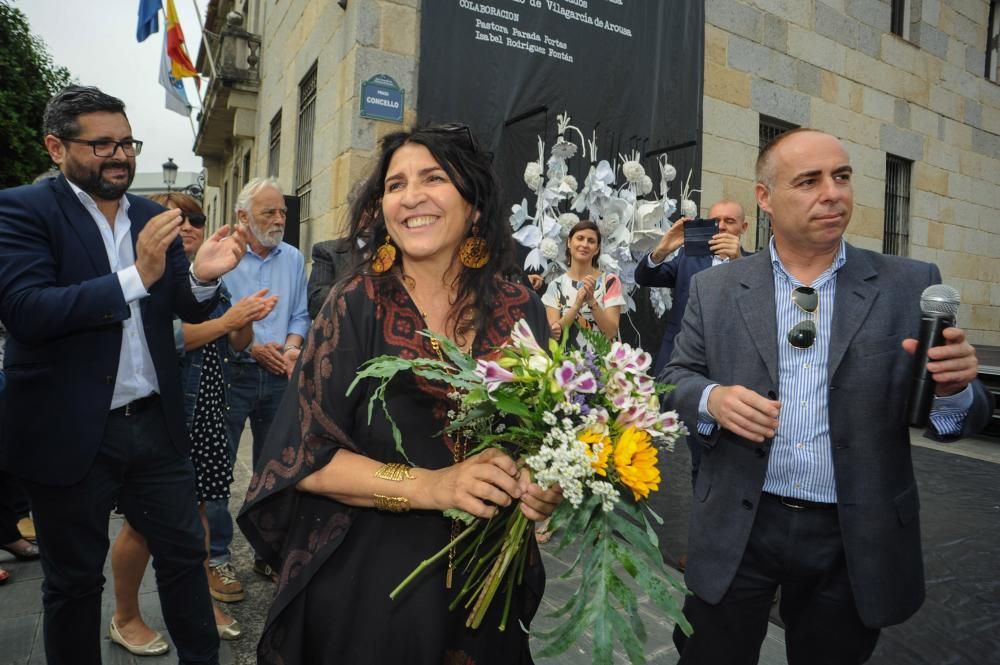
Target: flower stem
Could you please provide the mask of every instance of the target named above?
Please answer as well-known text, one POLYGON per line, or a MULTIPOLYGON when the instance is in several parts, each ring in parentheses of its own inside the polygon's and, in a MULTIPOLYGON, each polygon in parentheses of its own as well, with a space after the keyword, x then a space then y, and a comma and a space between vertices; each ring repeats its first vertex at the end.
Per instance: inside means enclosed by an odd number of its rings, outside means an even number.
POLYGON ((504 538, 503 546, 499 555, 482 585, 474 606, 466 622, 467 627, 475 628, 479 627, 491 602, 511 563, 524 545, 523 537, 528 520, 521 511, 517 510, 517 514, 510 519, 510 525, 504 538))
POLYGON ((394 600, 405 587, 424 570, 446 554, 451 548, 455 546, 469 535, 479 526, 478 520, 468 527, 439 551, 429 558, 424 560, 390 593, 390 599, 394 600))

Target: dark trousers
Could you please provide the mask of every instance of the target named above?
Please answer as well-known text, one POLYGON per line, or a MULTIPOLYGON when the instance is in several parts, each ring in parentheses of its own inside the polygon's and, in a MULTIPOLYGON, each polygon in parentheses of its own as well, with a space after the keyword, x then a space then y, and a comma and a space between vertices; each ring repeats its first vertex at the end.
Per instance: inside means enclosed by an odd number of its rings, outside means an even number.
POLYGON ((157 399, 145 409, 127 416, 119 410, 110 413, 98 456, 83 480, 73 486, 61 487, 24 483, 30 498, 39 539, 43 572, 44 640, 48 665, 100 665, 101 657, 100 639, 108 628, 101 625, 101 598, 105 579, 102 573, 109 547, 108 524, 110 511, 116 503, 134 529, 144 536, 152 555, 162 612, 181 664, 218 664, 219 643, 204 568, 204 535, 197 512, 193 467, 189 456, 178 452, 169 439, 160 404, 157 399))
POLYGON ((769 613, 776 590, 781 587, 780 614, 784 623, 788 665, 853 665, 863 663, 870 657, 879 636, 879 630, 864 626, 858 615, 848 574, 836 507, 799 509, 786 507, 776 498, 764 494, 761 499, 748 544, 732 585, 719 603, 712 605, 694 595, 686 599, 684 611, 695 631, 688 639, 676 628, 673 641, 682 655, 678 665, 754 665, 758 662, 760 647, 766 635, 769 613))
MULTIPOLYGON (((229 385, 227 391, 227 422, 230 446, 230 465, 235 464, 240 439, 248 417, 250 421, 252 436, 252 462, 256 464, 288 382, 286 375, 275 375, 255 363, 230 363, 229 385)), ((233 523, 227 500, 207 501, 206 509, 209 523, 211 564, 215 565, 228 562, 230 558, 229 548, 233 537, 233 523)))
POLYGON ((19 481, 7 474, 0 472, 0 545, 5 545, 19 540, 21 536, 16 523, 28 514, 27 498, 19 481))

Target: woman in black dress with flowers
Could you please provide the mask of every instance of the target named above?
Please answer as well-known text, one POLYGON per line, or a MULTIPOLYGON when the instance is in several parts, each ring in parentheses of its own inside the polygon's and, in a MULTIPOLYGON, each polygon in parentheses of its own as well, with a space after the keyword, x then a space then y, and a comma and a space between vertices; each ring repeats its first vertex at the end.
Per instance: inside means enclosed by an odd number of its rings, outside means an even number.
POLYGON ((258 649, 258 663, 367 664, 381 663, 512 665, 531 663, 527 632, 545 584, 538 549, 532 544, 524 581, 515 591, 506 632, 497 631, 501 602, 496 602, 479 629, 466 628, 466 613, 447 606, 465 580, 465 568, 443 558, 417 578, 393 602, 388 593, 422 560, 446 546, 453 534, 453 523, 440 511, 454 507, 485 518, 501 509, 522 510, 529 519, 543 519, 553 511, 560 495, 535 486, 508 455, 496 449, 470 455, 473 444, 441 432, 455 406, 445 385, 403 374, 389 384, 385 403, 402 432, 406 458, 395 448, 386 417, 377 407, 369 421, 367 405, 377 385, 367 380, 346 394, 360 364, 379 355, 438 358, 438 351, 420 331, 429 328, 476 356, 486 355, 508 340, 513 324, 525 318, 539 340, 548 338, 544 309, 534 293, 501 277, 513 255, 509 225, 502 219, 495 177, 488 156, 478 150, 467 127, 443 126, 386 135, 374 174, 365 182, 352 212, 352 239, 367 239, 354 275, 337 285, 317 317, 254 474, 239 524, 256 552, 281 571, 279 586, 258 649))

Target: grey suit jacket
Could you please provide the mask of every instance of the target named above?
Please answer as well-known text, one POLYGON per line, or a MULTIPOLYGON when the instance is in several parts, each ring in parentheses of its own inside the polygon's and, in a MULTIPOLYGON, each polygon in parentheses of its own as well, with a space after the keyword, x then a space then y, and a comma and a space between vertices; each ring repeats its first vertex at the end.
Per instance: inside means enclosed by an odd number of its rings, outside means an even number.
MULTIPOLYGON (((941 280, 935 265, 856 249, 847 245, 846 262, 838 273, 829 355, 829 424, 840 521, 848 569, 861 620, 872 628, 902 622, 917 610, 925 597, 917 489, 912 467, 905 408, 912 371, 912 359, 901 347, 902 339, 917 336, 920 318, 919 301, 923 288, 941 280)), ((756 444, 718 427, 710 438, 694 432, 700 395, 708 384, 742 385, 764 395, 770 390, 782 395, 778 379, 778 343, 784 343, 784 331, 777 331, 773 274, 769 252, 764 252, 696 275, 672 359, 660 378, 677 386, 667 399, 668 407, 677 409, 697 442, 705 446, 693 498, 686 579, 690 589, 710 603, 718 602, 729 588, 744 552, 762 492, 771 442, 756 444)), ((963 435, 978 431, 988 423, 992 400, 981 384, 973 382, 974 405, 964 425, 963 435)))

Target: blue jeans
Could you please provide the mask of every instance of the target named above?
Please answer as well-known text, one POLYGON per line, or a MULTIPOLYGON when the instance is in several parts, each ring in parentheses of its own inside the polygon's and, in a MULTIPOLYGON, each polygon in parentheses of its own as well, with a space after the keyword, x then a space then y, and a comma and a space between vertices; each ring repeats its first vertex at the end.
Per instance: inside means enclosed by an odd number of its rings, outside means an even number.
MULTIPOLYGON (((229 430, 230 453, 229 458, 231 467, 235 464, 240 438, 248 417, 250 421, 252 436, 252 460, 255 467, 272 421, 288 383, 285 375, 275 375, 254 363, 238 363, 229 361, 230 382, 227 392, 227 426, 229 430)), ((217 565, 228 562, 230 558, 229 548, 233 537, 233 523, 227 500, 208 501, 206 506, 210 532, 210 565, 217 565)))

